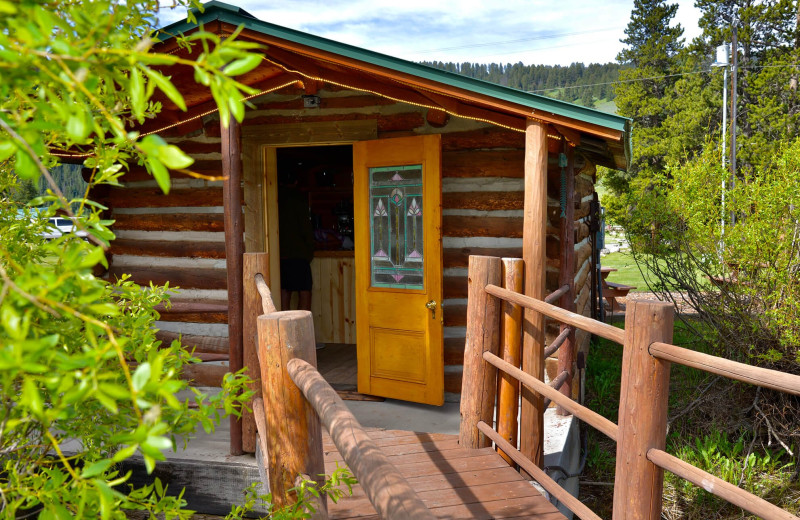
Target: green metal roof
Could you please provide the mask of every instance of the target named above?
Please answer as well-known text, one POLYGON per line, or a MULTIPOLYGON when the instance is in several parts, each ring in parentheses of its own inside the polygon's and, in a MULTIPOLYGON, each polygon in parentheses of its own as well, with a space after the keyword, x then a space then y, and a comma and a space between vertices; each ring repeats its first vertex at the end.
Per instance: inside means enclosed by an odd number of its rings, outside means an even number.
MULTIPOLYGON (((273 24, 260 20, 238 7, 214 0, 204 4, 204 12, 194 11, 198 24, 207 24, 217 20, 236 26, 242 25, 246 28, 260 33, 392 70, 513 103, 539 111, 549 112, 565 117, 619 131, 624 134, 625 150, 629 145, 629 137, 630 119, 539 95, 530 93, 419 64, 339 42, 273 24)), ((168 25, 160 30, 171 35, 164 35, 162 42, 170 39, 173 34, 185 33, 198 26, 185 20, 168 25)))

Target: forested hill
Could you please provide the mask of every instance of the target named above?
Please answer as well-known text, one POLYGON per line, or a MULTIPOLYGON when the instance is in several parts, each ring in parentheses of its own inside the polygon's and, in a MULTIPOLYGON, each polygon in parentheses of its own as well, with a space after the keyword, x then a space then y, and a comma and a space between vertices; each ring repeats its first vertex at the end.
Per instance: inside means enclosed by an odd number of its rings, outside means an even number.
POLYGON ((617 81, 621 66, 617 63, 593 64, 574 63, 568 66, 534 65, 525 65, 521 63, 503 65, 497 63, 483 64, 466 62, 459 64, 451 62, 421 62, 426 65, 444 70, 530 92, 534 92, 558 99, 596 108, 608 109, 615 96, 613 82, 617 81), (573 88, 581 85, 593 85, 582 88, 573 88))

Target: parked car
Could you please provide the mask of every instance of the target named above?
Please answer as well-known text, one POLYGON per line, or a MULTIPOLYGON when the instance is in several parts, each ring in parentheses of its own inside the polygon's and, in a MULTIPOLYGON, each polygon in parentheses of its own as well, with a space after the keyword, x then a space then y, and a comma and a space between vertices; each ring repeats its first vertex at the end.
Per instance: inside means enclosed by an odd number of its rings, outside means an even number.
POLYGON ((52 217, 48 219, 48 229, 43 235, 47 240, 58 238, 68 233, 74 233, 80 238, 84 239, 88 236, 87 232, 77 229, 74 223, 70 218, 62 217, 52 217))

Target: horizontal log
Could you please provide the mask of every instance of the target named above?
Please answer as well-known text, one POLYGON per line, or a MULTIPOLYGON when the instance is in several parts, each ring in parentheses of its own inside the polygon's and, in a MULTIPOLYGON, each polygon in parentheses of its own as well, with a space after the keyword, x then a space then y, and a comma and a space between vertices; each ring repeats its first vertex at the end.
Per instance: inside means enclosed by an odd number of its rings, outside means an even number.
POLYGON ((443 262, 445 268, 451 268, 468 267, 468 260, 470 255, 489 256, 493 256, 503 258, 521 258, 522 250, 521 246, 514 248, 482 248, 478 247, 472 248, 468 247, 460 248, 446 248, 443 252, 443 262))
POLYGON ((736 486, 697 468, 659 449, 652 448, 647 451, 647 458, 655 465, 670 472, 737 506, 761 518, 772 520, 797 520, 797 517, 782 509, 736 486))
POLYGON ((464 360, 465 338, 444 338, 444 366, 463 365, 464 360))
POLYGON ((227 366, 205 363, 198 364, 192 364, 184 366, 181 376, 182 379, 189 381, 192 386, 221 387, 224 376, 230 371, 227 366))
POLYGON ((522 238, 523 218, 519 217, 482 217, 445 215, 442 219, 442 234, 446 237, 497 237, 518 238, 522 238))
POLYGON ((547 316, 561 322, 587 331, 620 344, 624 343, 624 330, 565 310, 537 299, 507 290, 494 285, 486 285, 486 292, 502 299, 542 313, 547 316))
POLYGON ((221 187, 208 187, 206 188, 173 189, 166 196, 160 188, 121 188, 111 189, 102 202, 113 208, 175 207, 200 207, 219 206, 223 204, 221 187))
POLYGON ((469 209, 485 211, 504 210, 522 210, 524 201, 524 191, 507 191, 503 192, 493 191, 482 191, 480 192, 446 192, 442 194, 442 204, 444 209, 469 209))
MULTIPOLYGON (((221 160, 196 160, 188 169, 194 172, 210 176, 222 176, 222 164, 221 160)), ((148 180, 154 180, 151 174, 147 171, 145 167, 136 165, 131 165, 130 170, 123 175, 120 181, 124 183, 148 180)), ((174 178, 191 178, 190 176, 171 170, 169 175, 174 178)), ((217 121, 216 126, 219 126, 217 121)))
POLYGON ((113 215, 114 220, 113 229, 120 230, 165 231, 196 231, 217 232, 224 231, 223 214, 210 213, 206 214, 117 214, 113 215))
POLYGON ((458 304, 449 304, 443 306, 443 316, 444 326, 466 326, 466 311, 467 313, 466 305, 458 304))
POLYGON ((109 279, 121 278, 125 274, 129 274, 131 280, 140 285, 149 285, 151 282, 156 285, 165 285, 168 281, 171 288, 179 287, 185 289, 227 289, 227 283, 226 270, 220 269, 172 268, 168 267, 160 268, 147 268, 116 266, 112 264, 109 270, 109 279))
POLYGON ((228 354, 229 346, 229 341, 228 337, 216 336, 205 336, 199 335, 181 334, 169 331, 160 330, 156 332, 156 338, 166 345, 170 344, 175 340, 179 340, 184 347, 189 351, 193 350, 198 353, 228 354))
POLYGON ((180 148, 185 154, 204 154, 221 153, 221 142, 214 142, 196 141, 187 139, 187 140, 172 143, 180 148))
POLYGON ((594 192, 594 183, 589 179, 581 175, 577 175, 575 178, 575 200, 580 201, 584 197, 590 195, 594 192))
MULTIPOLYGON (((409 112, 407 113, 385 115, 376 113, 367 114, 359 113, 289 116, 279 115, 259 116, 247 119, 243 122, 243 126, 262 125, 278 125, 300 123, 334 122, 339 121, 376 121, 378 132, 410 131, 425 125, 424 115, 420 112, 409 112)), ((206 135, 213 135, 220 132, 213 130, 214 124, 206 125, 206 135)))
POLYGON ((117 239, 112 242, 109 251, 111 255, 123 255, 169 257, 211 258, 220 259, 225 259, 225 242, 199 242, 177 241, 144 241, 128 239, 117 239))
POLYGON ((518 150, 478 150, 456 151, 445 151, 442 155, 442 176, 447 177, 489 177, 524 178, 524 149, 518 150))
POLYGON ((465 275, 451 276, 443 276, 443 295, 444 299, 454 299, 467 298, 468 292, 468 277, 465 275))
POLYGON ((771 389, 800 396, 800 376, 778 371, 745 364, 660 342, 656 342, 649 346, 649 353, 655 357, 715 374, 728 378, 771 389))
POLYGON ((544 350, 544 358, 548 358, 556 353, 561 346, 566 340, 572 332, 572 329, 568 327, 563 330, 544 350))
POLYGON ((570 285, 564 285, 547 295, 543 300, 547 303, 553 304, 570 289, 570 285))
POLYGON ((483 129, 459 132, 446 133, 442 135, 442 152, 450 151, 501 148, 524 149, 525 142, 524 137, 524 133, 498 128, 485 128, 483 129))
POLYGON ((207 323, 228 323, 228 308, 227 304, 217 304, 197 302, 187 302, 173 301, 168 309, 161 304, 154 309, 160 314, 161 321, 176 322, 207 323))
POLYGON ((444 392, 449 393, 460 394, 462 389, 462 373, 458 372, 456 373, 448 372, 444 374, 444 392))
POLYGON ((581 405, 533 376, 506 362, 490 352, 484 352, 483 359, 499 369, 505 372, 518 380, 524 385, 566 409, 580 419, 606 435, 613 440, 617 440, 618 426, 604 417, 581 405))

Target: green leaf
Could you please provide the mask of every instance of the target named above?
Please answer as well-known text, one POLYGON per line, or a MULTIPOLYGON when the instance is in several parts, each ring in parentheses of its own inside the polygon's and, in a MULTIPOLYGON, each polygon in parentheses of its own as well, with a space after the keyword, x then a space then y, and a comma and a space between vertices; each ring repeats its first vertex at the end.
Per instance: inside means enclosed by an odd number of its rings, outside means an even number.
POLYGON ((14 4, 8 1, 4 0, 0 0, 0 13, 7 14, 14 14, 18 11, 14 4))
POLYGON ((4 161, 13 155, 17 150, 17 145, 12 141, 0 141, 0 161, 4 161))
POLYGON ((104 459, 88 466, 84 468, 81 474, 81 478, 89 478, 94 477, 101 474, 111 467, 114 462, 110 459, 104 459))
POLYGON ((141 391, 149 381, 151 373, 151 366, 147 361, 137 367, 132 377, 133 388, 137 391, 141 391))
POLYGON ((35 416, 40 417, 43 415, 43 401, 36 384, 32 379, 26 378, 23 383, 23 390, 21 402, 24 405, 28 406, 35 416))
POLYGON ((174 169, 181 169, 189 167, 190 165, 194 163, 194 159, 182 152, 177 146, 170 145, 159 148, 158 158, 169 168, 174 169))
POLYGON ((147 162, 148 168, 157 182, 159 186, 165 194, 169 193, 171 185, 168 169, 157 159, 152 157, 148 157, 147 162))
POLYGON ((131 102, 131 108, 134 115, 140 122, 143 122, 146 100, 144 93, 144 83, 141 71, 137 68, 133 68, 131 71, 131 76, 129 84, 129 91, 131 102))
POLYGON ((70 116, 66 124, 66 131, 68 136, 75 142, 79 143, 83 142, 90 132, 90 127, 86 124, 83 113, 79 112, 70 116))
POLYGON ((263 60, 261 55, 257 54, 248 54, 247 56, 233 61, 224 68, 224 73, 229 76, 237 76, 248 72, 256 68, 263 60))
POLYGON ((29 154, 21 148, 16 151, 16 156, 15 171, 22 179, 38 179, 40 172, 36 164, 29 154))
POLYGON ((145 71, 148 76, 169 99, 179 108, 183 111, 187 111, 187 108, 183 97, 177 89, 168 78, 164 76, 159 72, 146 67, 145 71))
POLYGON ((135 445, 128 446, 121 449, 113 456, 112 460, 114 463, 123 461, 133 456, 139 445, 133 444, 135 445))

